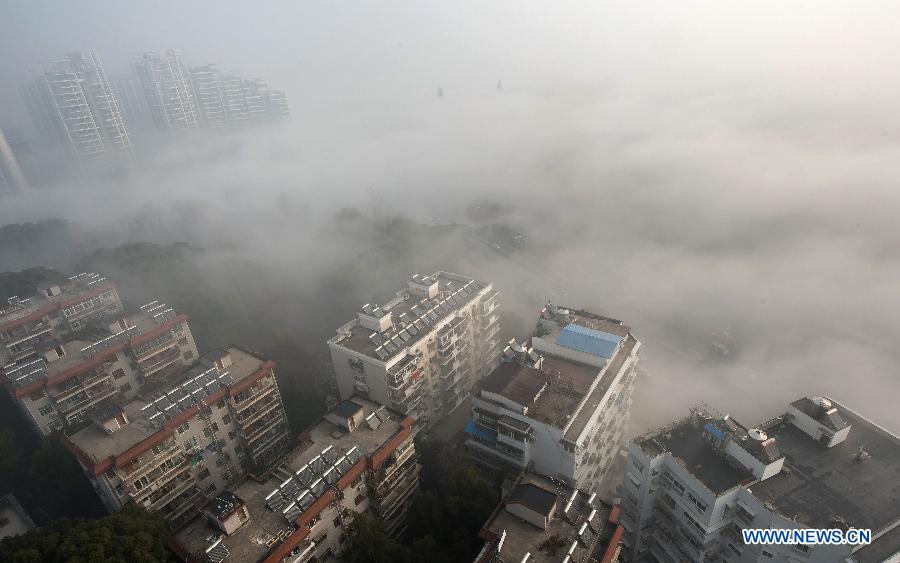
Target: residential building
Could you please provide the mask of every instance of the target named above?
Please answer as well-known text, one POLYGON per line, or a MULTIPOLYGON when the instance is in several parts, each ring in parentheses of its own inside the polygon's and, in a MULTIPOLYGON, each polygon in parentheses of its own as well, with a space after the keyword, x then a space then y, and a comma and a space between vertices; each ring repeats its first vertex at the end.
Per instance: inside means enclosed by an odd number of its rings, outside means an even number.
POLYGON ((505 469, 515 474, 530 465, 536 471, 592 492, 597 490, 621 448, 629 417, 640 343, 622 322, 585 311, 571 310, 548 304, 541 312, 535 332, 526 344, 519 344, 514 340, 503 350, 503 361, 476 389, 472 402, 472 417, 465 429, 469 435, 466 444, 477 462, 495 469, 505 469))
POLYGON ((147 115, 148 111, 142 85, 140 81, 127 75, 114 77, 111 82, 113 90, 119 102, 121 111, 126 125, 130 130, 143 127, 147 120, 147 115))
POLYGON ((5 538, 26 533, 36 527, 30 517, 12 494, 8 494, 0 498, 0 542, 5 538))
POLYGON ((570 487, 561 481, 530 472, 523 472, 512 482, 504 485, 503 498, 480 531, 479 536, 486 544, 475 560, 476 563, 512 562, 535 563, 589 563, 612 563, 619 560, 620 540, 624 529, 618 524, 619 507, 602 501, 596 495, 570 487))
POLYGON ((772 562, 868 562, 896 561, 900 556, 900 488, 895 486, 900 459, 900 438, 831 398, 803 397, 789 404, 785 412, 754 427, 746 427, 727 415, 723 416, 706 407, 694 408, 689 416, 634 439, 629 447, 629 461, 621 491, 623 512, 620 520, 626 531, 624 539, 632 559, 664 562, 685 561, 772 562), (747 528, 778 529, 818 528, 871 529, 874 543, 864 547, 848 545, 745 545, 740 531, 747 528))
POLYGON ((283 92, 272 90, 261 80, 248 80, 238 75, 224 73, 215 65, 204 65, 190 68, 190 73, 198 109, 204 123, 210 128, 231 127, 246 125, 288 115, 289 111, 286 96, 283 92))
POLYGON ((133 63, 139 77, 153 121, 159 129, 194 129, 199 126, 200 120, 190 73, 184 63, 180 51, 169 50, 163 55, 151 52, 143 54, 133 63))
POLYGON ((94 51, 69 54, 61 61, 45 63, 41 66, 41 74, 27 85, 24 92, 33 119, 40 130, 51 140, 63 146, 79 165, 92 172, 109 170, 124 160, 133 158, 133 148, 119 108, 118 100, 106 75, 99 57, 94 51))
POLYGON ((389 533, 399 537, 406 529, 406 513, 412 494, 417 490, 419 468, 412 436, 413 419, 390 411, 383 406, 361 397, 353 397, 338 404, 313 427, 301 434, 301 442, 278 467, 266 474, 251 476, 207 505, 201 518, 196 519, 176 534, 171 548, 186 561, 220 562, 226 559, 240 562, 321 561, 340 557, 347 539, 347 527, 359 513, 368 512, 380 519, 389 533))
POLYGON ((382 305, 365 304, 355 319, 339 328, 336 336, 328 341, 340 396, 345 399, 355 394, 366 396, 399 412, 412 415, 425 426, 458 408, 470 396, 472 387, 500 363, 498 292, 491 284, 459 275, 441 271, 429 276, 414 275, 393 299, 382 305))
POLYGON ((127 503, 134 502, 165 517, 176 527, 196 515, 197 509, 236 482, 249 471, 263 471, 284 451, 289 435, 286 417, 274 373, 275 363, 233 346, 210 354, 186 371, 179 370, 163 380, 147 381, 130 399, 121 395, 117 400, 105 402, 90 411, 90 424, 63 437, 63 441, 75 455, 104 504, 109 510, 115 510, 127 503))
POLYGON ((197 105, 201 119, 205 126, 214 129, 224 127, 228 124, 220 79, 221 71, 217 66, 209 64, 190 68, 190 72, 197 105))
MULTIPOLYGON (((122 311, 114 286, 99 279, 93 289, 59 300, 63 294, 53 295, 49 304, 39 308, 33 313, 5 323, 6 331, 0 334, 10 334, 4 353, 3 383, 15 402, 39 432, 45 435, 82 421, 92 408, 109 398, 133 398, 142 386, 164 380, 197 361, 198 352, 185 315, 179 314, 158 301, 147 305, 137 313, 112 320, 111 315, 122 311), (62 313, 55 319, 49 311, 52 306, 62 313), (78 332, 72 330, 73 325, 79 327, 78 332)), ((50 292, 60 291, 58 287, 51 287, 50 292)))
POLYGON ((115 284, 93 273, 84 273, 72 277, 62 285, 48 284, 37 288, 34 295, 26 297, 13 296, 8 299, 7 307, 0 310, 0 341, 4 347, 0 351, 0 362, 5 366, 36 354, 35 346, 39 342, 52 339, 63 340, 71 338, 85 330, 90 323, 110 318, 123 310, 115 284))

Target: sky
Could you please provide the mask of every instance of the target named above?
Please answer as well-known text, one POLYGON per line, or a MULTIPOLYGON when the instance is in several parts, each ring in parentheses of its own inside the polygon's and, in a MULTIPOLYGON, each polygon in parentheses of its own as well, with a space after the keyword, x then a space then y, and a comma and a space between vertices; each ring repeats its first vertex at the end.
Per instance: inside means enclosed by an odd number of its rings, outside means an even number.
POLYGON ((0 199, 0 224, 60 216, 112 236, 108 240, 188 241, 208 245, 235 243, 238 251, 292 271, 328 268, 327 250, 346 251, 327 234, 334 210, 353 205, 369 213, 396 213, 426 222, 459 221, 463 207, 482 198, 502 202, 511 220, 528 235, 529 253, 518 260, 471 264, 504 288, 505 307, 521 318, 534 314, 547 297, 592 307, 627 321, 644 341, 647 375, 639 392, 637 427, 663 423, 700 399, 753 421, 765 419, 802 393, 831 394, 897 431, 900 421, 893 399, 900 391, 896 370, 900 299, 894 283, 900 270, 898 201, 900 5, 895 2, 649 2, 422 2, 127 2, 4 2, 0 7, 0 122, 22 118, 16 86, 38 62, 84 47, 98 50, 110 74, 126 73, 129 60, 140 51, 179 48, 190 63, 213 62, 257 76, 289 95, 291 121, 231 137, 174 139, 144 154, 137 169, 124 178, 88 184, 71 183, 0 199), (725 330, 733 335, 741 354, 733 362, 710 362, 706 345, 725 330), (287 205, 302 221, 278 221, 287 205))

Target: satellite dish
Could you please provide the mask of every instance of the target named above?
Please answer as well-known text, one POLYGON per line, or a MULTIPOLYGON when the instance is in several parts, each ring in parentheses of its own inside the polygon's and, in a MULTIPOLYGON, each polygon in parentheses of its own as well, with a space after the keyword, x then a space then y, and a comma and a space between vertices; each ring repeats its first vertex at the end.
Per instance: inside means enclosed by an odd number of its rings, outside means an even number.
POLYGON ((748 434, 754 441, 762 442, 768 439, 768 437, 766 433, 756 428, 748 430, 748 434))

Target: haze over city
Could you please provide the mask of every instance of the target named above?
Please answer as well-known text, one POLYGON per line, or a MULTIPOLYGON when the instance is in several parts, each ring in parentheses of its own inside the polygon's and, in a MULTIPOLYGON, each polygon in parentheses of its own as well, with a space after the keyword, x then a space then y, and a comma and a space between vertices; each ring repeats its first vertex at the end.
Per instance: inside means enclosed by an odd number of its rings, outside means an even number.
MULTIPOLYGON (((895 433, 900 430, 897 342, 900 338, 898 184, 900 5, 890 2, 431 2, 383 2, 350 6, 319 2, 210 2, 58 3, 37 1, 0 4, 0 129, 18 131, 33 149, 26 189, 0 191, 0 272, 46 267, 73 275, 88 267, 118 282, 127 308, 189 284, 192 292, 161 297, 191 315, 188 296, 204 295, 200 353, 253 337, 253 321, 297 344, 305 358, 325 358, 327 339, 365 303, 385 302, 414 273, 459 272, 500 289, 502 340, 526 337, 547 302, 623 320, 641 342, 641 360, 626 439, 668 423, 702 402, 751 425, 777 415, 798 396, 827 396, 895 433), (31 120, 21 89, 45 63, 79 51, 94 50, 110 77, 132 76, 134 59, 144 52, 178 49, 188 66, 214 64, 285 94, 291 115, 226 130, 163 131, 125 121, 134 147, 133 161, 109 174, 70 173, 31 120), (140 269, 113 249, 135 243, 159 245, 161 257, 183 242, 192 268, 189 281, 167 272, 170 256, 140 269), (490 222, 519 235, 516 248, 482 230, 490 222), (222 304, 222 321, 209 312, 222 304)), ((335 391, 311 363, 302 381, 316 381, 316 405, 335 391)), ((265 343, 246 344, 269 354, 265 343)))

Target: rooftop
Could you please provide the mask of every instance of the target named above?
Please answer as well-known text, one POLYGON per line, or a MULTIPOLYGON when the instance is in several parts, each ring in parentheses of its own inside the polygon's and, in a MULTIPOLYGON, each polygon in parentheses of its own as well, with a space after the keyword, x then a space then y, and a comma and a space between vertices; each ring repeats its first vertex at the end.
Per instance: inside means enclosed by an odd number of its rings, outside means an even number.
POLYGON ((336 405, 330 412, 343 418, 350 418, 364 408, 357 403, 350 400, 345 400, 336 405))
POLYGON ((55 308, 61 303, 86 292, 97 290, 102 287, 108 289, 114 288, 115 284, 108 281, 103 277, 93 273, 83 273, 71 277, 68 282, 57 286, 49 284, 38 287, 33 295, 19 296, 10 298, 7 305, 0 309, 0 327, 27 317, 37 312, 55 308), (56 296, 46 290, 58 286, 59 292, 56 296))
POLYGON ((452 315, 474 299, 475 295, 485 289, 489 284, 447 272, 438 272, 432 276, 438 283, 438 296, 432 299, 416 297, 410 293, 410 289, 405 287, 398 292, 396 297, 383 305, 364 305, 362 313, 377 318, 384 315, 391 315, 391 328, 381 332, 361 326, 358 320, 354 320, 340 328, 337 335, 330 342, 382 361, 404 354, 406 349, 416 343, 433 330, 434 326, 452 315))
POLYGON ((592 495, 577 491, 559 482, 538 474, 525 473, 484 526, 480 535, 492 544, 481 561, 491 561, 490 556, 495 555, 498 541, 505 531, 506 536, 499 554, 504 561, 515 562, 522 561, 526 554, 530 554, 528 561, 557 563, 570 553, 572 561, 585 561, 589 555, 601 560, 606 549, 614 539, 617 510, 592 495), (545 516, 555 509, 554 515, 545 531, 507 511, 504 506, 509 502, 520 502, 524 499, 528 506, 545 516))
POLYGON ((786 459, 785 465, 790 471, 784 471, 751 487, 752 493, 760 500, 773 506, 776 511, 788 518, 796 517, 798 521, 815 528, 830 528, 843 521, 856 528, 870 528, 874 531, 881 530, 900 518, 900 482, 897 477, 900 466, 900 438, 892 434, 843 406, 833 403, 841 415, 852 427, 846 440, 828 449, 787 421, 767 429, 769 437, 774 437, 786 459), (864 460, 858 454, 861 450, 869 454, 864 460))
POLYGON ((720 494, 742 484, 746 484, 752 481, 753 477, 750 472, 732 465, 709 443, 704 440, 701 431, 690 424, 686 424, 669 432, 656 437, 657 442, 682 463, 685 468, 715 494, 720 494))
POLYGON ((637 342, 633 337, 628 336, 601 376, 600 368, 545 354, 540 369, 529 367, 516 362, 503 362, 480 383, 480 390, 498 394, 518 404, 528 408, 527 416, 560 428, 567 428, 565 438, 575 441, 592 417, 595 410, 612 384, 637 342))
MULTIPOLYGON (((402 417, 369 400, 356 396, 352 400, 360 406, 366 417, 376 412, 379 423, 358 425, 351 433, 323 418, 303 436, 304 440, 263 483, 250 477, 240 483, 233 494, 244 501, 251 519, 230 536, 224 538, 222 542, 236 561, 257 561, 264 557, 285 535, 293 530, 296 519, 322 495, 337 478, 348 473, 364 456, 372 456, 404 427, 402 417)), ((203 553, 220 534, 204 518, 196 518, 176 534, 176 538, 190 553, 203 553)))
POLYGON ((72 434, 69 439, 83 453, 95 462, 123 454, 135 445, 159 431, 167 421, 194 405, 195 401, 207 398, 218 390, 235 384, 255 373, 266 364, 264 360, 237 347, 228 347, 232 362, 225 373, 218 373, 215 367, 208 366, 202 361, 188 370, 164 381, 155 381, 141 388, 137 397, 121 405, 129 421, 124 427, 112 434, 108 434, 96 425, 91 424, 72 434))

